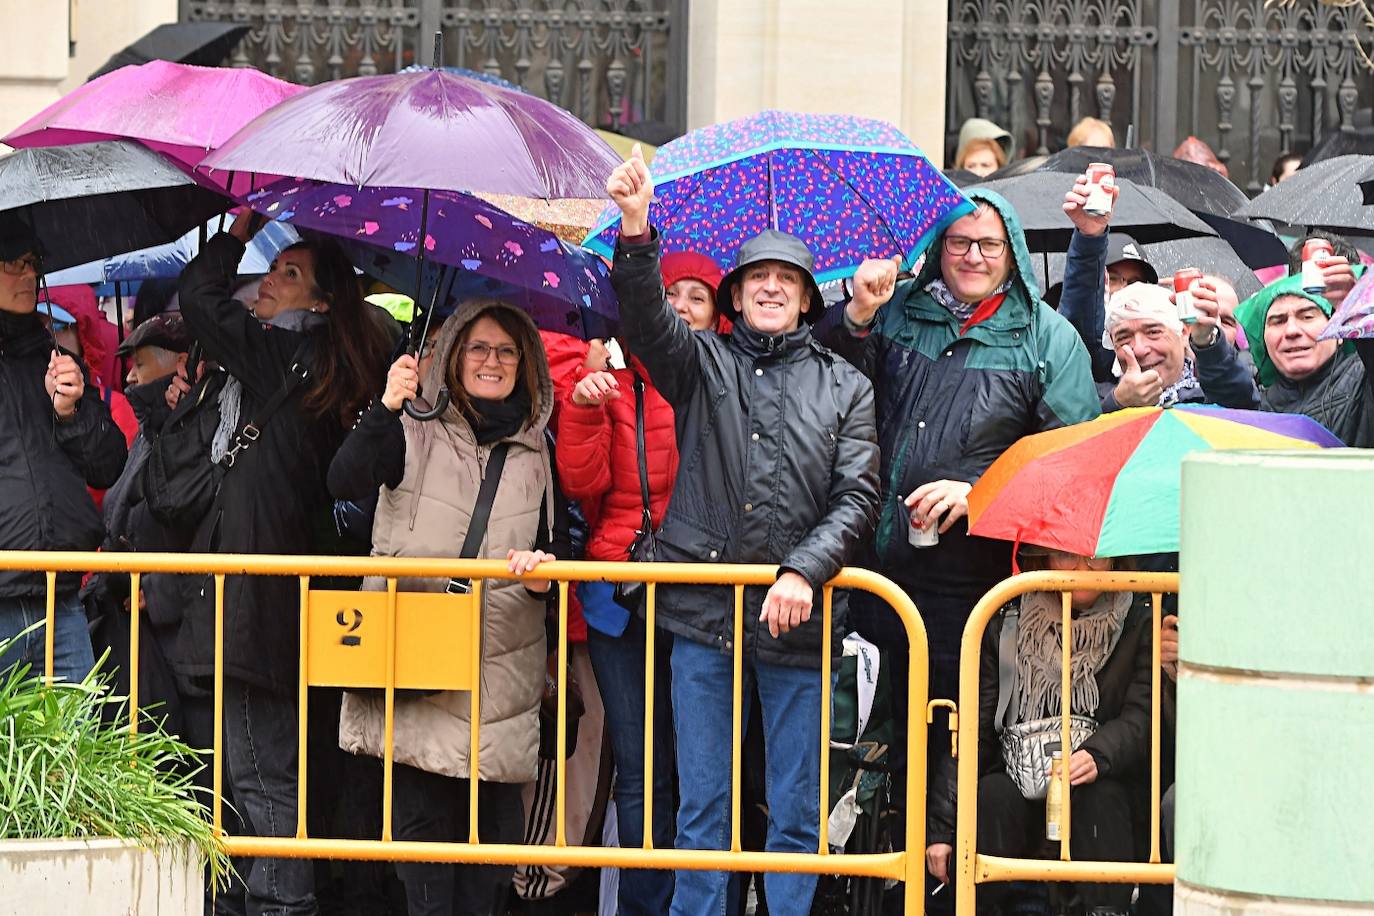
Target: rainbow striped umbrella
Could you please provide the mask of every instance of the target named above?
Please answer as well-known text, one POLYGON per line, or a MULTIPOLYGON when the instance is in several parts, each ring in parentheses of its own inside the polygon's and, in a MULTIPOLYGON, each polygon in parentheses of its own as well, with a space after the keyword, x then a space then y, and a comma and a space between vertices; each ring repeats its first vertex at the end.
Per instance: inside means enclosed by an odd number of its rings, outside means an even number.
POLYGON ((1181 462, 1192 451, 1221 449, 1309 449, 1342 446, 1341 442, 1319 423, 1305 416, 1199 406, 1127 408, 1084 423, 1025 437, 1000 456, 984 474, 969 495, 970 534, 1052 547, 1084 556, 1124 556, 1178 551, 1181 462))

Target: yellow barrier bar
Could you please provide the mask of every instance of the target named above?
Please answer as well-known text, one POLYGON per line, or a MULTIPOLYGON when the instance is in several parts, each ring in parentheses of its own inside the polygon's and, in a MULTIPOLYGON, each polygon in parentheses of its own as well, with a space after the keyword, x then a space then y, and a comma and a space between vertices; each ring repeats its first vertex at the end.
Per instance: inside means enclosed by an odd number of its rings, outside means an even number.
POLYGON ((55 681, 55 593, 56 573, 50 570, 46 575, 45 674, 45 683, 50 687, 55 681))
POLYGON ((564 581, 558 583, 559 601, 558 626, 558 645, 556 682, 557 720, 555 758, 556 822, 555 847, 566 847, 566 769, 567 725, 566 716, 567 694, 567 673, 570 662, 567 643, 568 611, 567 597, 568 583, 564 581))
POLYGON ((138 571, 133 571, 130 575, 130 681, 129 703, 130 735, 137 735, 138 729, 140 641, 142 611, 140 607, 141 575, 138 571))
POLYGON ((1150 863, 1161 863, 1160 830, 1161 763, 1161 664, 1162 594, 1155 591, 1152 595, 1152 629, 1153 635, 1152 652, 1151 709, 1151 797, 1150 820, 1150 863))
POLYGON ((484 656, 483 601, 484 579, 472 577, 472 595, 474 604, 472 650, 475 654, 473 670, 476 674, 474 687, 470 692, 470 748, 469 771, 469 843, 476 846, 479 842, 479 776, 482 663, 484 656))
POLYGON ((1066 862, 1071 861, 1070 845, 1072 826, 1070 771, 1070 762, 1073 752, 1070 727, 1072 684, 1071 655, 1072 641, 1072 593, 1068 590, 1061 592, 1061 724, 1061 771, 1060 860, 1066 862))
POLYGON ((740 817, 742 749, 744 738, 742 674, 743 622, 743 607, 744 585, 738 583, 734 589, 734 615, 732 639, 733 643, 732 733, 733 737, 731 776, 731 851, 737 853, 742 850, 740 817))
POLYGON ((1006 858, 979 854, 977 860, 979 882, 1036 881, 1067 881, 1101 883, 1171 883, 1175 876, 1175 866, 1171 864, 1157 864, 1126 862, 1066 862, 1051 860, 1033 860, 1006 858))
POLYGON ((833 693, 831 679, 832 622, 833 589, 826 587, 823 591, 822 620, 821 680, 820 741, 819 825, 818 855, 829 855, 828 831, 829 795, 830 720, 833 693))
POLYGON ((299 580, 300 588, 299 619, 298 694, 298 731, 297 820, 296 835, 299 840, 307 837, 307 772, 308 704, 308 662, 307 653, 309 629, 308 615, 310 580, 309 576, 300 576, 299 580))
POLYGON ((654 746, 654 731, 656 655, 656 583, 648 582, 645 589, 646 599, 645 624, 645 646, 644 745, 642 827, 642 849, 653 850, 654 788, 653 784, 654 746))
POLYGON ((387 578, 387 599, 384 625, 386 629, 385 656, 383 759, 383 795, 382 842, 392 841, 392 816, 394 785, 394 741, 395 659, 397 584, 396 578, 387 578))
POLYGON ((215 607, 214 636, 214 688, 213 781, 212 822, 216 836, 224 836, 222 823, 223 773, 223 669, 224 594, 225 576, 222 572, 214 575, 214 603, 215 607))
POLYGON ((1135 875, 1129 879, 1161 884, 1172 880, 1173 866, 1142 863, 1094 863, 1006 859, 981 855, 976 852, 978 784, 978 681, 982 636, 990 619, 1009 601, 1028 592, 1063 592, 1084 589, 1115 592, 1152 593, 1177 592, 1179 579, 1177 573, 1095 572, 1027 572, 1001 582, 982 597, 969 615, 961 640, 959 687, 960 727, 957 738, 957 775, 959 791, 953 864, 958 916, 975 916, 977 884, 982 881, 1029 880, 1118 880, 1099 876, 1103 874, 1135 875))
MULTIPOLYGON (((658 850, 651 865, 639 848, 530 845, 496 844, 477 846, 464 843, 397 841, 387 843, 365 840, 232 837, 224 840, 225 851, 232 856, 412 862, 439 861, 462 864, 501 864, 564 865, 575 868, 601 867, 682 869, 740 872, 778 872, 832 875, 841 865, 845 875, 901 880, 903 876, 903 852, 821 857, 813 853, 732 852, 723 850, 658 850)), ((907 916, 919 916, 919 910, 908 909, 907 916)))

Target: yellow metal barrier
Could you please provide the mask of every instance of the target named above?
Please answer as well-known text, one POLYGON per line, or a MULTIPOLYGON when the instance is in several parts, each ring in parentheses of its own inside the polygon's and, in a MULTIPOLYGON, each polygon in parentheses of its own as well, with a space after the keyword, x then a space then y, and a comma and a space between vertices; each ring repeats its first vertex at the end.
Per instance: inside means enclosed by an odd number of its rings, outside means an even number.
MULTIPOLYGON (((300 627, 298 818, 295 837, 226 836, 222 828, 222 766, 214 765, 212 818, 232 856, 330 858, 366 860, 817 873, 904 881, 906 914, 923 914, 925 769, 928 662, 925 628, 911 600, 891 581, 869 570, 846 568, 822 590, 823 640, 819 675, 821 687, 819 844, 815 854, 743 851, 740 838, 743 640, 734 639, 733 678, 734 749, 731 782, 731 840, 729 850, 656 849, 649 829, 644 831, 643 849, 569 846, 565 832, 566 758, 560 753, 556 762, 556 829, 554 846, 482 844, 478 832, 480 689, 482 580, 516 580, 500 560, 0 551, 0 569, 46 571, 48 587, 47 678, 52 679, 54 588, 56 572, 99 572, 131 575, 131 594, 137 597, 139 577, 150 573, 211 575, 215 585, 214 761, 222 760, 224 597, 226 575, 266 575, 298 578, 300 627), (889 604, 902 620, 911 651, 908 696, 905 852, 831 855, 828 844, 832 610, 834 588, 867 591, 889 604), (472 694, 470 828, 468 842, 406 842, 391 838, 394 703, 397 688, 469 690, 472 694), (382 688, 385 708, 383 774, 382 835, 377 841, 309 838, 306 825, 308 687, 316 685, 382 688), (386 592, 312 591, 311 577, 375 576, 386 580, 386 592), (472 579, 469 595, 398 592, 397 579, 472 579), (435 666, 432 649, 440 641, 468 647, 468 656, 435 666)), ((539 568, 536 575, 557 584, 559 658, 567 658, 568 588, 573 581, 646 581, 645 710, 654 710, 656 586, 666 584, 733 585, 735 632, 743 632, 745 586, 773 584, 777 567, 756 565, 599 563, 560 561, 539 568)), ((557 747, 566 747, 566 666, 558 666, 557 747)), ((137 729, 137 620, 132 620, 130 728, 137 729)), ((654 722, 645 716, 645 785, 652 785, 654 722)), ((644 823, 652 823, 652 792, 644 793, 644 823)))
MULTIPOLYGON (((960 728, 957 737, 957 819, 954 849, 958 916, 974 916, 977 884, 1021 880, 1135 883, 1173 883, 1175 866, 1160 861, 1160 712, 1161 690, 1160 640, 1162 594, 1178 592, 1179 574, 1116 572, 1037 572, 1018 575, 999 584, 982 598, 969 617, 962 636, 959 679, 960 728), (1063 810, 1059 860, 1021 859, 983 855, 977 851, 978 754, 979 734, 979 670, 983 638, 988 622, 1011 600, 1029 592, 1060 592, 1062 596, 1062 623, 1061 696, 1070 696, 1071 592, 1075 590, 1147 593, 1152 596, 1153 634, 1151 725, 1151 806, 1150 855, 1148 863, 1071 861, 1070 850, 1071 823, 1068 766, 1062 767, 1063 810)), ((1067 702, 1061 717, 1061 747, 1071 748, 1067 702)))

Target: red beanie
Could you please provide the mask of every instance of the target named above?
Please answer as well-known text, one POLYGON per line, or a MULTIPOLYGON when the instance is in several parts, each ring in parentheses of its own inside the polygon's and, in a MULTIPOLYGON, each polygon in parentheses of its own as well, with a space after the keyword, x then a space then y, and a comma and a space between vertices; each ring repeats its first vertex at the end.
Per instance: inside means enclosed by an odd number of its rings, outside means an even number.
POLYGON ((722 268, 710 257, 696 252, 683 251, 664 254, 661 258, 661 269, 663 282, 665 289, 681 279, 694 279, 709 287, 713 300, 723 276, 722 268))

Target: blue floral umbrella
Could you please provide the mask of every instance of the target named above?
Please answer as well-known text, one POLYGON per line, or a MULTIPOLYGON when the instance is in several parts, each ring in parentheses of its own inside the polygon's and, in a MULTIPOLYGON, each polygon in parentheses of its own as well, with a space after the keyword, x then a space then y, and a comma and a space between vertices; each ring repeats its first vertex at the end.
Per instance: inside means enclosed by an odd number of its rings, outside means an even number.
MULTIPOLYGON (((864 258, 902 256, 909 267, 939 230, 972 209, 961 193, 899 130, 884 121, 841 115, 813 115, 767 110, 753 116, 696 130, 659 148, 654 161, 655 196, 649 213, 667 251, 690 250, 709 255, 724 265, 733 265, 740 244, 765 229, 778 229, 799 236, 812 250, 818 282, 851 275, 864 258)), ((610 257, 619 228, 619 210, 610 205, 584 244, 610 257)))

